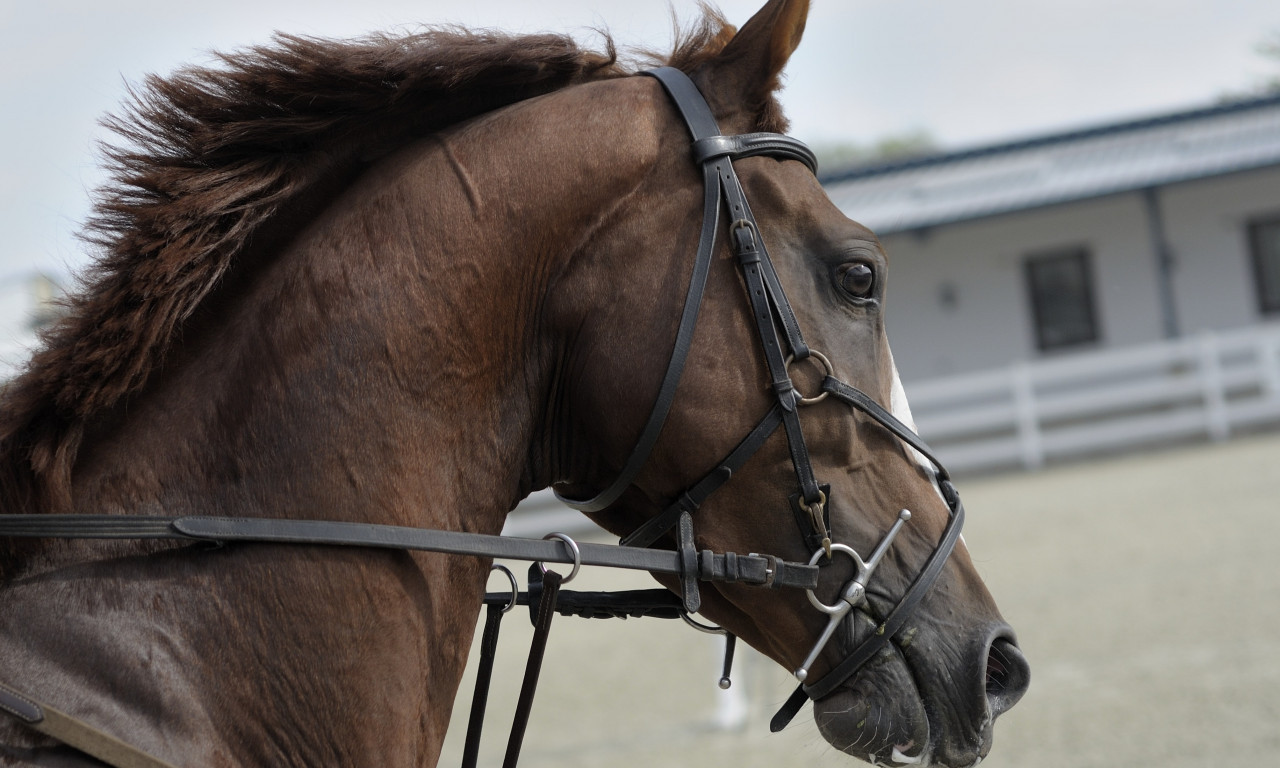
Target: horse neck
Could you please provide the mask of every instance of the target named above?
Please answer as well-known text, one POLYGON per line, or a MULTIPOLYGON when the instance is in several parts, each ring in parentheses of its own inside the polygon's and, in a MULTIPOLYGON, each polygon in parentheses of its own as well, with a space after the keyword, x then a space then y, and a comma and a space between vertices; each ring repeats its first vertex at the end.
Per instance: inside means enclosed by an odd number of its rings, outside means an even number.
POLYGON ((600 270, 613 268, 598 252, 602 231, 616 225, 618 200, 627 200, 657 153, 652 127, 634 117, 654 102, 653 84, 615 81, 576 88, 518 104, 400 150, 369 169, 276 254, 249 254, 211 299, 144 392, 87 431, 73 478, 74 503, 81 511, 282 515, 499 530, 506 511, 525 494, 556 479, 555 422, 567 345, 612 284, 600 270), (599 127, 600 115, 613 115, 614 126, 599 127))
POLYGON ((530 318, 548 267, 541 264, 509 264, 511 226, 466 226, 476 189, 447 183, 453 176, 448 145, 429 141, 382 164, 358 182, 269 263, 228 283, 211 302, 216 311, 187 330, 185 347, 172 353, 164 370, 143 394, 88 434, 73 478, 77 508, 99 511, 301 516, 498 531, 506 511, 528 490, 527 455, 545 382, 545 344, 530 318))

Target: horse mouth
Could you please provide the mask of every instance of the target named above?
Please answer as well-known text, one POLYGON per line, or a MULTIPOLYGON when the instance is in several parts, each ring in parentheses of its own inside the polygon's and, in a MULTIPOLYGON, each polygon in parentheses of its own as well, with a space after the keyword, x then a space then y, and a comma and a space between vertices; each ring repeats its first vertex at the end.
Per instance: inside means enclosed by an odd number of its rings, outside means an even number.
POLYGON ((916 650, 891 644, 831 695, 814 703, 815 722, 824 739, 836 749, 877 766, 920 766, 939 765, 955 768, 978 765, 990 752, 995 718, 1012 707, 1025 692, 1029 678, 1028 665, 1007 628, 1001 625, 980 645, 983 652, 953 674, 928 663, 926 656, 938 657, 936 648, 916 650))
POLYGON ((886 649, 836 692, 814 704, 815 721, 823 738, 836 749, 875 765, 932 765, 932 727, 921 695, 899 651, 886 649))

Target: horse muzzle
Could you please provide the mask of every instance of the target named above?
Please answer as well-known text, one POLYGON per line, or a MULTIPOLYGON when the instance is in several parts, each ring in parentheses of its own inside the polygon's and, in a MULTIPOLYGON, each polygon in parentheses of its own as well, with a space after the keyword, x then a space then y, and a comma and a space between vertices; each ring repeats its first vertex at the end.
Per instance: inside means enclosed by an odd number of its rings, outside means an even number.
MULTIPOLYGON (((876 765, 940 765, 955 768, 976 765, 991 751, 994 720, 1014 706, 1027 689, 1030 667, 1016 644, 1012 630, 1002 622, 994 622, 961 638, 929 628, 925 623, 911 626, 829 696, 814 702, 815 720, 821 734, 835 748, 876 765)), ((857 611, 846 621, 849 636, 858 637, 875 631, 875 623, 857 611)))

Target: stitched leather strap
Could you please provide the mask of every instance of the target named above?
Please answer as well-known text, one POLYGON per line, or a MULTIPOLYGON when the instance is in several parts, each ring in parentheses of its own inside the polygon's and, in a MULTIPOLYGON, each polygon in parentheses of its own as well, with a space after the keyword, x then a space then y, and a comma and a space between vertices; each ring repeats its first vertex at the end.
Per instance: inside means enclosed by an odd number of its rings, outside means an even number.
MULTIPOLYGON (((521 690, 502 768, 515 768, 531 712, 533 700, 548 639, 551 622, 555 615, 555 607, 560 586, 562 582, 562 576, 552 570, 541 575, 542 590, 534 625, 534 633, 521 690)), ((530 568, 530 583, 536 577, 538 569, 536 564, 530 568)))
POLYGON ((935 467, 940 480, 947 480, 949 476, 944 466, 931 449, 912 429, 904 424, 865 393, 828 375, 822 383, 822 389, 841 401, 866 413, 904 442, 925 456, 935 467))
MULTIPOLYGON (((559 540, 538 540, 462 532, 343 522, 257 518, 34 515, 0 515, 0 536, 83 538, 160 538, 218 543, 245 542, 358 546, 426 551, 551 563, 575 563, 575 556, 568 545, 559 540)), ((684 571, 677 552, 587 543, 579 543, 581 564, 681 575, 684 571)), ((783 562, 766 555, 735 555, 738 581, 765 586, 813 588, 817 581, 817 567, 799 563, 783 562)), ((711 569, 697 573, 699 581, 724 579, 726 553, 710 554, 711 569)))
POLYGON ((722 157, 727 157, 734 160, 757 156, 768 156, 796 160, 803 163, 816 175, 818 171, 817 160, 813 152, 801 142, 788 136, 770 133, 756 133, 731 136, 709 136, 693 141, 693 160, 700 165, 711 159, 722 157))
POLYGON ((8 686, 0 685, 0 710, 16 718, 23 724, 116 768, 176 768, 171 764, 154 757, 126 743, 79 719, 40 702, 8 686))
MULTIPOLYGON (((681 617, 682 602, 678 596, 665 589, 630 590, 614 592, 578 591, 561 589, 555 609, 560 615, 591 619, 651 617, 665 619, 677 619, 681 617)), ((508 592, 485 593, 484 605, 504 607, 510 603, 512 595, 508 592)), ((531 601, 536 602, 537 597, 529 592, 521 592, 516 595, 516 605, 529 605, 531 601)))
POLYGON ((481 643, 481 651, 464 748, 462 768, 473 768, 477 765, 478 755, 496 651, 505 602, 488 605, 481 643))
MULTIPOLYGON (((600 511, 615 502, 630 485, 646 463, 669 414, 691 345, 720 226, 720 192, 718 178, 713 168, 704 166, 704 200, 701 231, 693 269, 672 353, 657 396, 641 434, 618 475, 608 487, 591 498, 582 500, 570 498, 553 489, 558 499, 569 507, 586 512, 600 511)), ((694 135, 713 135, 719 133, 709 109, 700 113, 684 117, 694 135)), ((668 90, 672 87, 658 70, 643 73, 657 77, 668 90)))
POLYGON ((709 473, 660 514, 643 524, 620 542, 624 546, 647 547, 676 525, 682 511, 695 512, 707 497, 729 480, 762 445, 781 423, 781 408, 775 405, 762 420, 716 468, 709 473))

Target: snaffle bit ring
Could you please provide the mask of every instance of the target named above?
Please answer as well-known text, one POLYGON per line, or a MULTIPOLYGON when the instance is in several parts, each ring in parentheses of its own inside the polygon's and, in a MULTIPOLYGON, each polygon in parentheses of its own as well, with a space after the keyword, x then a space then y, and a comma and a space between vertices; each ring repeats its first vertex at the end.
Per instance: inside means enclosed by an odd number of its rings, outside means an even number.
MULTIPOLYGON (((558 532, 552 532, 543 537, 544 540, 558 539, 566 544, 573 556, 573 566, 568 576, 564 577, 561 583, 566 584, 573 580, 579 572, 581 565, 581 554, 579 546, 571 537, 564 533, 558 532)), ((538 566, 544 575, 549 570, 540 560, 538 566)))
MULTIPOLYGON (((805 589, 806 595, 813 606, 818 610, 829 615, 842 615, 849 610, 853 603, 849 602, 849 596, 842 597, 834 605, 826 605, 817 598, 812 589, 805 589)), ((855 550, 847 545, 839 543, 832 543, 831 547, 832 553, 839 552, 847 555, 854 561, 856 571, 851 586, 867 571, 867 566, 855 550)), ((808 565, 814 565, 827 554, 824 549, 817 549, 810 560, 808 565)))

